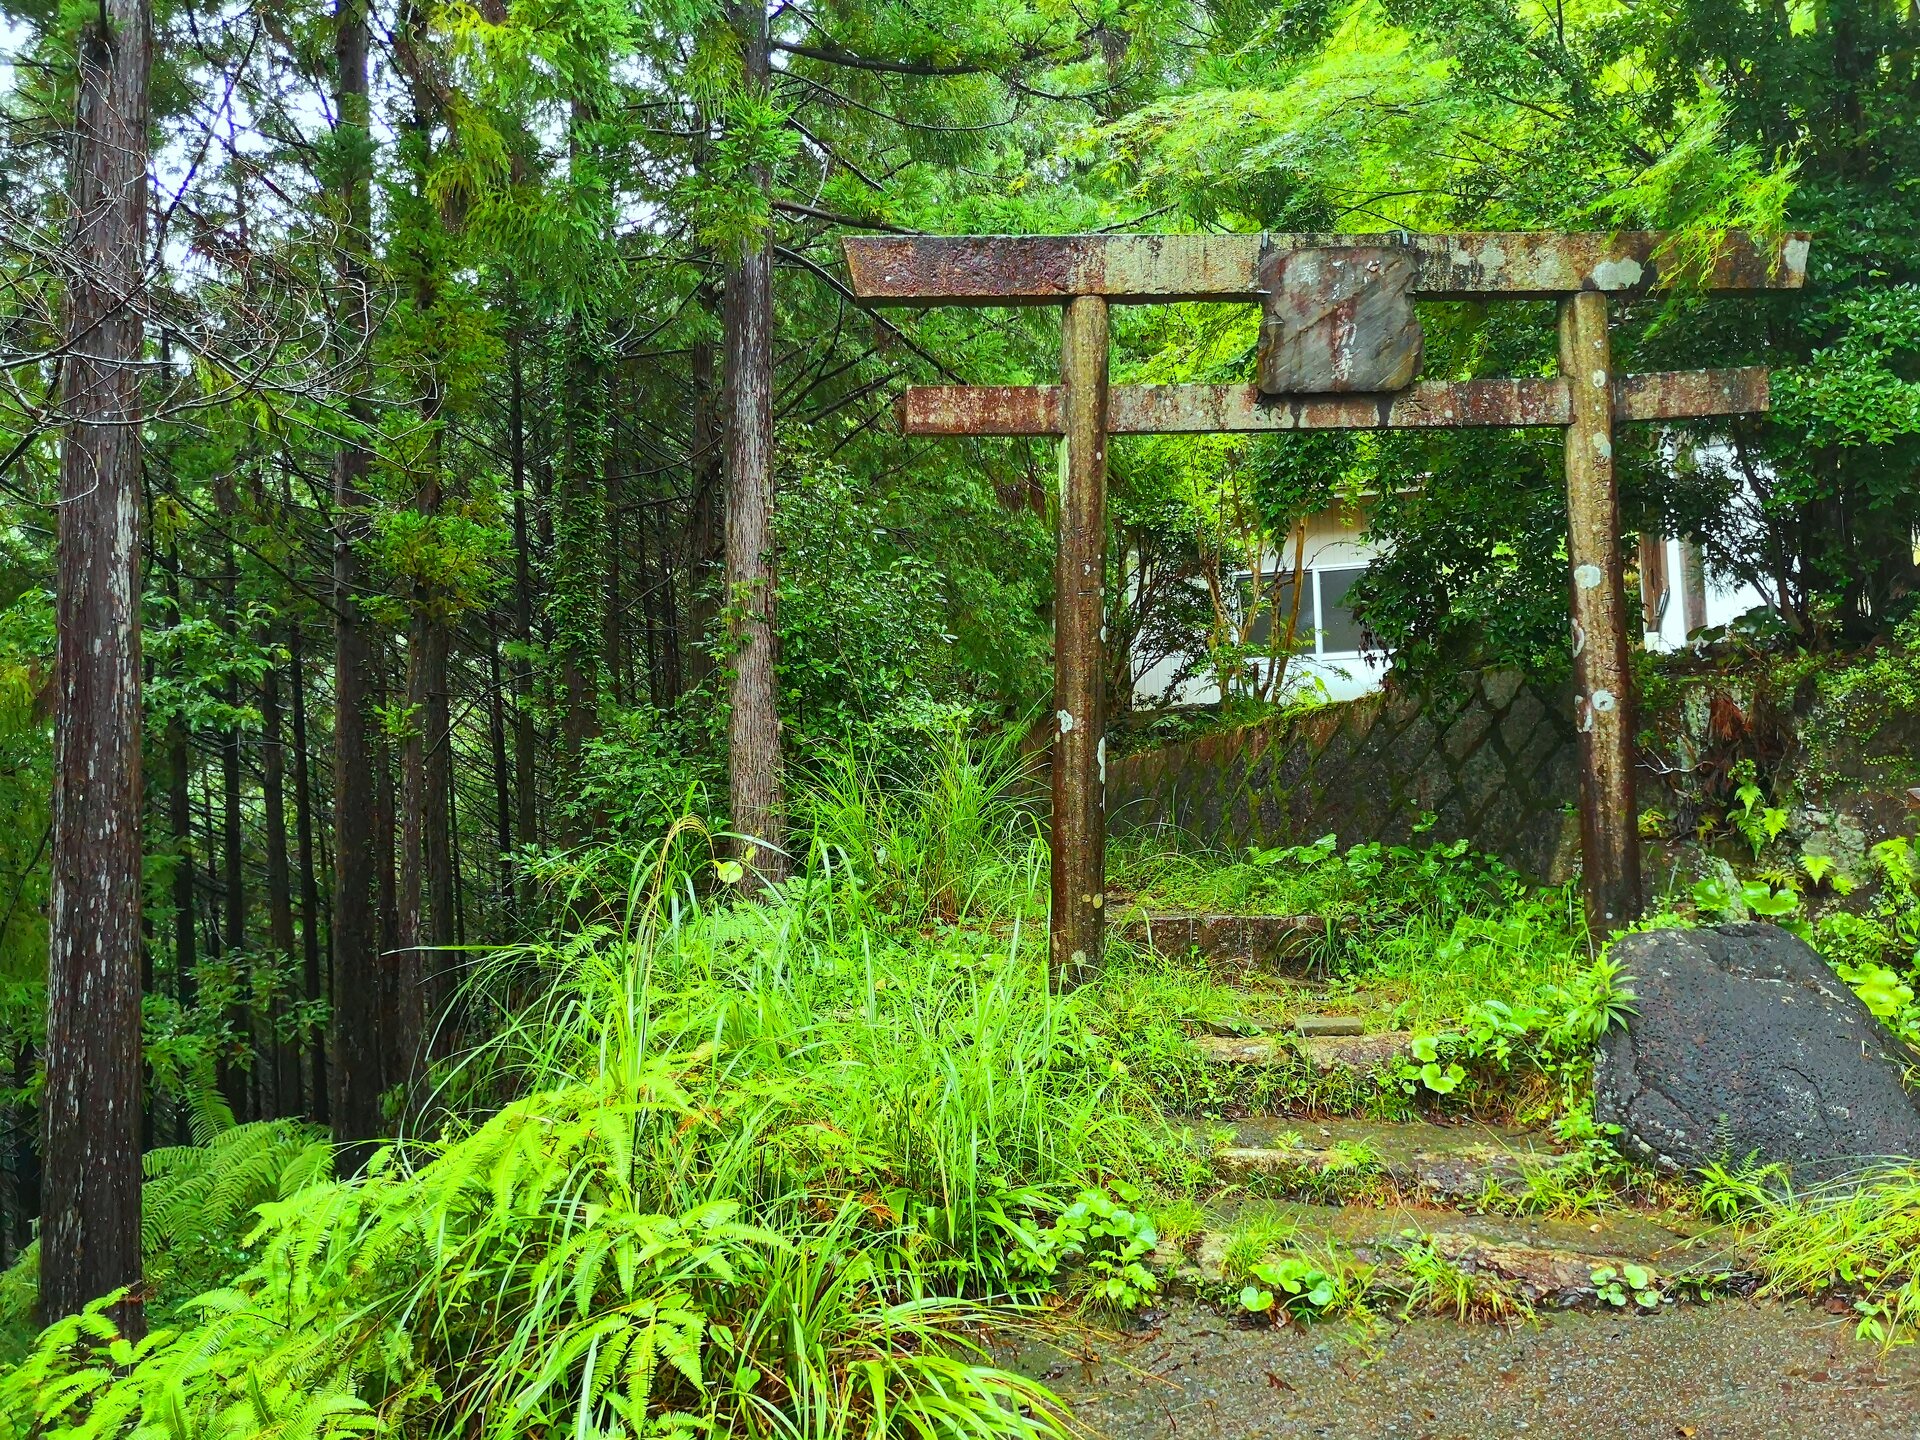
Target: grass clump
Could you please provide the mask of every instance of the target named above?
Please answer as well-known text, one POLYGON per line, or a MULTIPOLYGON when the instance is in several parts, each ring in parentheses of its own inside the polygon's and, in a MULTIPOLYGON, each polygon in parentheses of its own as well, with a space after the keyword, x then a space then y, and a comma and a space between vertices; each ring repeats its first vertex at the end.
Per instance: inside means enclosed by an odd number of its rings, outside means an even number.
POLYGON ((1467 1323, 1515 1323, 1533 1318, 1533 1308, 1508 1281, 1468 1270, 1438 1250, 1431 1239, 1413 1230, 1403 1232, 1399 1257, 1402 1320, 1418 1315, 1443 1316, 1467 1323))
POLYGON ((1888 1346, 1920 1336, 1920 1165, 1903 1159, 1796 1194, 1776 1167, 1731 1172, 1719 1167, 1707 1177, 1718 1215, 1737 1215, 1745 1224, 1743 1242, 1755 1256, 1769 1293, 1814 1297, 1835 1294, 1851 1297, 1859 1336, 1888 1346))

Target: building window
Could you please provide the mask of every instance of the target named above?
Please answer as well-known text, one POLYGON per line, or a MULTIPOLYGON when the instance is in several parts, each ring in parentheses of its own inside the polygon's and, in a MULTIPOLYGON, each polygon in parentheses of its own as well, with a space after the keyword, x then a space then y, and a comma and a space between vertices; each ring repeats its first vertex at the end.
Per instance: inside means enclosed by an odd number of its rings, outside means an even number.
POLYGON ((1366 574, 1366 566, 1349 568, 1318 570, 1315 574, 1319 595, 1320 637, 1319 654, 1360 654, 1366 649, 1364 629, 1353 612, 1350 595, 1353 585, 1366 574))
MULTIPOLYGON (((1262 577, 1259 596, 1254 595, 1251 574, 1242 574, 1239 580, 1239 594, 1243 615, 1248 608, 1258 604, 1248 631, 1247 642, 1250 646, 1265 649, 1275 638, 1275 619, 1277 615, 1278 634, 1283 635, 1293 604, 1293 576, 1290 570, 1278 578, 1271 572, 1262 577)), ((1299 637, 1309 637, 1313 626, 1311 572, 1307 572, 1308 585, 1297 624, 1299 637)))
MULTIPOLYGON (((1360 655, 1369 651, 1363 627, 1353 612, 1350 594, 1353 586, 1366 572, 1366 566, 1306 569, 1296 632, 1303 653, 1325 656, 1360 655)), ((1293 572, 1266 572, 1256 597, 1251 574, 1243 571, 1237 587, 1243 608, 1259 603, 1249 630, 1247 644, 1257 649, 1268 647, 1275 635, 1275 624, 1282 634, 1293 603, 1293 572)))

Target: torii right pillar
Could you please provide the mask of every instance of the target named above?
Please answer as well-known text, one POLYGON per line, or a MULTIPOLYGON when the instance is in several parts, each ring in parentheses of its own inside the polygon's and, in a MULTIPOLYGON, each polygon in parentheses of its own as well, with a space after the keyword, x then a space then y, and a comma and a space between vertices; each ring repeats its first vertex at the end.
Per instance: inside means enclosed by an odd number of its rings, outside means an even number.
POLYGON ((1570 615, 1581 790, 1580 822, 1588 925, 1596 941, 1640 916, 1642 905, 1641 859, 1634 779, 1635 706, 1613 438, 1615 390, 1610 348, 1608 297, 1601 291, 1582 290, 1559 301, 1559 364, 1571 401, 1571 423, 1565 433, 1565 469, 1569 518, 1570 615))

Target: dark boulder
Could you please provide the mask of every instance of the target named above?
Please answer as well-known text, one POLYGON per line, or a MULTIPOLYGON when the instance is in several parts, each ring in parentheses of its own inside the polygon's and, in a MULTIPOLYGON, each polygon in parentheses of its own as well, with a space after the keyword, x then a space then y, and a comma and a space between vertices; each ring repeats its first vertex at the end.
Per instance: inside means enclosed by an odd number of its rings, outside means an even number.
POLYGON ((1595 1118, 1622 1127, 1627 1151, 1669 1172, 1687 1172, 1714 1161, 1737 1163, 1755 1151, 1763 1162, 1786 1162, 1802 1182, 1833 1176, 1872 1158, 1920 1155, 1920 1102, 1903 1083, 1908 1058, 1900 1045, 1805 941, 1775 926, 1745 922, 1692 930, 1661 930, 1624 937, 1611 950, 1636 992, 1636 1015, 1601 1039, 1595 1072, 1595 1118))

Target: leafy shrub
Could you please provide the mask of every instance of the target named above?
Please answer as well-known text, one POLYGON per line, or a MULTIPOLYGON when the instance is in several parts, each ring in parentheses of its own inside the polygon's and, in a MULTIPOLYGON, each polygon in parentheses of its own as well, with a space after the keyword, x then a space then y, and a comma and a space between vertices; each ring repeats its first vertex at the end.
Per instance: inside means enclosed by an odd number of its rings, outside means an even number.
POLYGON ((1252 1266, 1250 1281, 1237 1296, 1241 1311, 1253 1315, 1271 1315, 1275 1321, 1309 1322, 1360 1306, 1367 1288, 1366 1276, 1330 1256, 1324 1263, 1301 1253, 1280 1255, 1252 1266))
POLYGON ((1084 1189, 1047 1230, 1037 1230, 1029 1223, 1009 1222, 1008 1229, 1017 1246, 1014 1254, 1016 1266, 1034 1276, 1054 1277, 1065 1267, 1077 1264, 1086 1277, 1092 1297, 1120 1311, 1132 1311, 1159 1291, 1158 1281, 1143 1263, 1159 1242, 1152 1218, 1137 1208, 1141 1192, 1131 1185, 1117 1184, 1112 1189, 1084 1189))
POLYGON ((1409 1055, 1398 1062, 1391 1079, 1406 1093, 1450 1094, 1465 1080, 1467 1066, 1506 1072, 1522 1061, 1570 1084, 1583 1076, 1595 1042, 1610 1029, 1624 1024, 1635 1008, 1631 980, 1609 956, 1602 956, 1569 977, 1565 985, 1546 984, 1531 998, 1511 1002, 1488 998, 1471 1005, 1457 1029, 1414 1037, 1409 1055))

